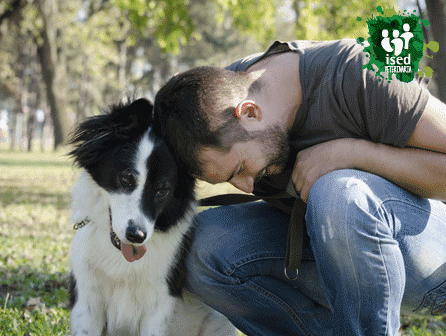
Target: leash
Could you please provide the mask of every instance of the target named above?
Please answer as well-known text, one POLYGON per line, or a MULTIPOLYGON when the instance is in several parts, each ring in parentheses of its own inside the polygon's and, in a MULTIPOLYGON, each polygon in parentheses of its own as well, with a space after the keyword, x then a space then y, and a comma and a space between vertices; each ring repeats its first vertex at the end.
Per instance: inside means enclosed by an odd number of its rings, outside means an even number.
MULTIPOLYGON (((284 275, 290 280, 295 280, 298 276, 298 269, 302 260, 303 246, 303 231, 305 219, 306 204, 299 197, 291 196, 289 192, 283 192, 276 195, 265 197, 243 194, 228 194, 218 195, 201 199, 197 202, 201 206, 212 206, 233 205, 246 203, 260 200, 269 201, 277 201, 286 198, 292 198, 295 200, 291 213, 290 221, 287 238, 287 248, 284 267, 284 275)), ((294 189, 292 194, 296 195, 295 190, 294 189)))
MULTIPOLYGON (((294 205, 291 211, 290 221, 287 238, 287 248, 284 266, 284 275, 290 280, 295 280, 298 276, 298 269, 302 260, 303 246, 303 230, 305 219, 306 204, 297 196, 294 189, 293 192, 284 192, 271 196, 263 197, 245 194, 227 194, 212 196, 198 200, 198 206, 220 206, 242 204, 262 200, 272 202, 282 199, 294 198, 294 205)), ((110 239, 112 243, 117 249, 121 250, 120 242, 113 230, 111 228, 111 212, 109 207, 110 239)), ((91 221, 87 216, 84 220, 74 224, 73 228, 76 230, 83 228, 91 221)))

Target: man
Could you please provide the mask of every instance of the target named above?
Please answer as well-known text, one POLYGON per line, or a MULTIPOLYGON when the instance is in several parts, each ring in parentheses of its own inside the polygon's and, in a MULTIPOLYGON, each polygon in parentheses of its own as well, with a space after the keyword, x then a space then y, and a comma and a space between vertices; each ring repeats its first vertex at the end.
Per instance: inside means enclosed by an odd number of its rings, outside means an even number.
POLYGON ((289 215, 285 210, 294 202, 287 199, 270 205, 264 202, 217 208, 200 213, 197 233, 188 262, 190 275, 186 286, 208 304, 224 314, 246 335, 398 335, 400 313, 412 313, 428 316, 446 313, 446 206, 438 200, 446 200, 446 106, 428 93, 420 79, 407 83, 383 80, 362 67, 368 60, 361 47, 353 41, 341 40, 321 43, 294 42, 273 44, 266 53, 247 57, 223 69, 199 67, 175 76, 160 90, 155 99, 155 125, 180 160, 194 176, 211 183, 228 182, 243 191, 262 196, 276 195, 291 185, 307 204, 303 245, 303 258, 297 278, 288 277, 283 271, 289 215))

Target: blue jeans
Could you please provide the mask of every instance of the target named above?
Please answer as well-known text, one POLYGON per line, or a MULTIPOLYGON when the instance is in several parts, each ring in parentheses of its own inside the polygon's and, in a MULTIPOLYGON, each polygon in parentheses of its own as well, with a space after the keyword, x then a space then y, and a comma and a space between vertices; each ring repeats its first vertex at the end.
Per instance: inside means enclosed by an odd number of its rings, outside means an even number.
POLYGON ((297 279, 293 281, 284 276, 284 263, 289 216, 263 202, 215 208, 200 213, 197 219, 197 233, 187 264, 189 275, 186 287, 215 309, 226 315, 237 328, 247 335, 259 336, 310 335, 397 335, 400 323, 400 314, 417 314, 427 316, 446 313, 446 205, 438 201, 416 197, 383 178, 365 172, 353 170, 339 170, 327 174, 318 180, 312 187, 307 207, 303 258, 297 279))

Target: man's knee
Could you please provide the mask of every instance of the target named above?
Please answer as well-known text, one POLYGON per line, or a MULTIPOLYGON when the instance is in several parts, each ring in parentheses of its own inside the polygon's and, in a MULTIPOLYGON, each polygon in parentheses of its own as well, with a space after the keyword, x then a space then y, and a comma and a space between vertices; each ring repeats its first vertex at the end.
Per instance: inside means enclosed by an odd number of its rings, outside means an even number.
POLYGON ((360 217, 365 214, 375 214, 381 203, 381 201, 372 189, 371 184, 380 182, 381 178, 375 175, 366 172, 355 170, 346 169, 342 170, 337 170, 326 174, 316 181, 310 192, 307 207, 307 224, 310 235, 320 233, 327 234, 327 232, 321 232, 329 227, 328 234, 336 228, 340 229, 344 226, 352 226, 355 219, 360 217))
POLYGON ((315 206, 322 206, 332 203, 337 200, 339 202, 349 202, 353 199, 357 199, 359 195, 370 193, 372 192, 368 184, 377 176, 366 172, 349 169, 343 169, 330 172, 324 175, 315 182, 311 189, 308 202, 308 205, 315 206))

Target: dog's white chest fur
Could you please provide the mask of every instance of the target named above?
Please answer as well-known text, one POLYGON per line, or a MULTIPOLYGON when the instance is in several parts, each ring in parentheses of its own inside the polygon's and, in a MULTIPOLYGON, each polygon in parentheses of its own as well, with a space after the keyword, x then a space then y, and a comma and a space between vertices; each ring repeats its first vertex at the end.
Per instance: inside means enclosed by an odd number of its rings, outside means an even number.
POLYGON ((155 232, 146 245, 147 251, 143 258, 131 263, 125 260, 120 251, 111 244, 109 233, 109 217, 106 191, 100 189, 86 172, 82 172, 73 191, 73 221, 79 221, 88 217, 90 222, 76 233, 72 246, 71 257, 72 270, 77 286, 77 300, 72 310, 72 335, 120 335, 145 335, 149 336, 178 335, 234 335, 234 329, 225 318, 186 292, 183 300, 171 297, 166 280, 182 239, 189 227, 190 217, 170 229, 168 234, 155 232))

